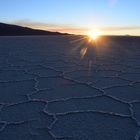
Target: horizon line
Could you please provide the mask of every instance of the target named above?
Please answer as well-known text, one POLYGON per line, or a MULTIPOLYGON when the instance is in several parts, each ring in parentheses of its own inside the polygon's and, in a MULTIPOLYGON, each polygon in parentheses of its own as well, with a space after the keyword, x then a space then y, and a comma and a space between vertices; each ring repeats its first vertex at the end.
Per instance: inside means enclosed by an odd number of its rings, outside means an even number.
POLYGON ((98 31, 98 29, 102 31, 102 34, 100 35, 127 35, 136 36, 140 36, 140 26, 118 26, 102 27, 83 27, 71 25, 69 24, 70 25, 64 24, 55 24, 51 23, 37 22, 29 21, 21 20, 23 21, 19 20, 21 21, 16 21, 6 22, 6 24, 11 24, 29 28, 42 30, 47 31, 57 32, 73 34, 84 35, 86 35, 87 31, 94 30, 92 29, 97 29, 98 31))

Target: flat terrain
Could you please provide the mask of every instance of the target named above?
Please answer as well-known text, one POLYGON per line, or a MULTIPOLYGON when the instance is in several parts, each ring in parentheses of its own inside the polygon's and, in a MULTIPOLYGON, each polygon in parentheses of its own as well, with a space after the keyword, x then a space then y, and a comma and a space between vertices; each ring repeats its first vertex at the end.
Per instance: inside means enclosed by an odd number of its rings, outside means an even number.
POLYGON ((81 40, 82 36, 44 36, 36 37, 29 36, 25 37, 0 37, 0 140, 140 140, 140 38, 136 38, 130 39, 131 37, 124 39, 110 39, 106 38, 97 40, 96 46, 86 39, 81 40))

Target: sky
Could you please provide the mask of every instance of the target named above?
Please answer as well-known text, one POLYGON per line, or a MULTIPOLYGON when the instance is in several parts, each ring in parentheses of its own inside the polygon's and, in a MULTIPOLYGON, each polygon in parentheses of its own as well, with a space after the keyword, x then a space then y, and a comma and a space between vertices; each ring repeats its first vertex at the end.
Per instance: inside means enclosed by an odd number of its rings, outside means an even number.
POLYGON ((55 31, 65 32, 79 34, 84 34, 91 30, 100 30, 102 34, 115 35, 127 35, 125 34, 134 35, 140 35, 140 0, 0 0, 0 22, 10 23, 28 27, 46 30, 55 31))

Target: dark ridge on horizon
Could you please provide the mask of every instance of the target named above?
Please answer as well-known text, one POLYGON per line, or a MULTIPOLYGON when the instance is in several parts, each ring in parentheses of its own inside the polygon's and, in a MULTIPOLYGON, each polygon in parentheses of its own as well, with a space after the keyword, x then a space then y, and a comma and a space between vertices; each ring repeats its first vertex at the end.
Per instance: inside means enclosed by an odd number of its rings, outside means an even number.
POLYGON ((0 36, 18 36, 33 35, 69 35, 66 33, 54 32, 42 30, 29 28, 30 27, 24 27, 17 25, 10 24, 4 23, 0 23, 0 36))

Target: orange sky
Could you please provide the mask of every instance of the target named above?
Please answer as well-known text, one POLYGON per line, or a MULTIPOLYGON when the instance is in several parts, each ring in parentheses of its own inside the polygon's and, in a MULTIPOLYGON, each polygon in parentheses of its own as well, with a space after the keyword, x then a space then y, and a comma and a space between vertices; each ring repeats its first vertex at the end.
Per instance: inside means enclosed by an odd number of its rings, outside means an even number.
POLYGON ((29 27, 36 29, 40 29, 44 30, 55 31, 66 33, 79 34, 86 34, 88 31, 93 30, 100 30, 103 35, 136 35, 140 36, 140 26, 136 26, 132 27, 133 26, 119 27, 101 27, 103 28, 99 27, 82 27, 82 26, 80 27, 71 25, 61 24, 57 25, 59 24, 55 24, 49 23, 50 24, 44 23, 34 22, 24 20, 20 21, 16 21, 11 23, 13 24, 29 27))

